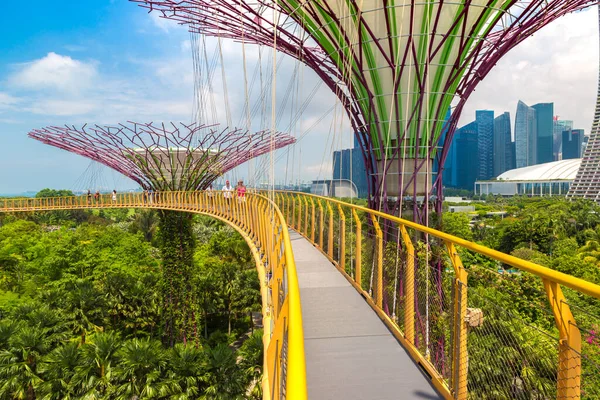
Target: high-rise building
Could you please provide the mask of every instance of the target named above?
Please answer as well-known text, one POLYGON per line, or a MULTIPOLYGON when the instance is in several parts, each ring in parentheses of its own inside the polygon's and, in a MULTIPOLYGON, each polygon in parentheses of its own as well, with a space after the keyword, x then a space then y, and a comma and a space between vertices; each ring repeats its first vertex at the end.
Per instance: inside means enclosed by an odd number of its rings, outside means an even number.
POLYGON ((536 152, 537 148, 537 131, 536 110, 519 100, 517 107, 515 122, 515 148, 516 168, 520 168, 536 164, 537 162, 536 152))
POLYGON ((494 151, 493 147, 494 129, 494 111, 488 110, 477 110, 476 113, 478 152, 478 171, 477 178, 481 180, 486 180, 492 178, 494 173, 493 158, 494 151))
POLYGON ((563 131, 562 136, 562 160, 581 158, 581 152, 584 134, 584 129, 572 129, 563 131))
POLYGON ((554 161, 553 160, 553 135, 554 127, 553 120, 554 112, 553 103, 539 103, 532 106, 536 111, 536 159, 535 164, 540 164, 554 161))
POLYGON ((554 161, 561 160, 562 146, 562 135, 563 131, 570 130, 573 128, 573 121, 569 120, 559 120, 557 116, 554 118, 553 141, 553 155, 554 161))
MULTIPOLYGON (((435 177, 439 171, 439 157, 441 156, 447 133, 449 129, 449 123, 451 115, 451 107, 448 107, 446 114, 444 118, 444 122, 440 138, 438 142, 438 148, 434 159, 433 166, 433 171, 435 177)), ((446 178, 447 168, 451 165, 450 154, 448 154, 445 161, 444 166, 444 175, 442 178, 442 184, 446 185, 447 180, 446 178)))
MULTIPOLYGON (((593 201, 600 202, 600 78, 599 83, 594 118, 588 141, 582 159, 581 164, 574 181, 569 190, 568 197, 580 197, 595 200, 593 201)), ((600 26, 600 7, 598 7, 599 19, 600 26)))
POLYGON ((511 136, 511 125, 509 112, 505 112, 494 119, 493 161, 493 176, 496 177, 506 171, 515 168, 514 149, 514 143, 511 136))
POLYGON ((470 190, 474 190, 474 182, 477 180, 479 159, 478 154, 478 131, 477 122, 474 121, 469 124, 458 129, 455 134, 456 146, 456 187, 470 190))
POLYGON ((366 170, 363 155, 357 142, 357 135, 354 135, 354 149, 346 149, 333 152, 333 180, 345 179, 353 182, 357 190, 359 198, 366 198, 368 195, 368 187, 366 170))

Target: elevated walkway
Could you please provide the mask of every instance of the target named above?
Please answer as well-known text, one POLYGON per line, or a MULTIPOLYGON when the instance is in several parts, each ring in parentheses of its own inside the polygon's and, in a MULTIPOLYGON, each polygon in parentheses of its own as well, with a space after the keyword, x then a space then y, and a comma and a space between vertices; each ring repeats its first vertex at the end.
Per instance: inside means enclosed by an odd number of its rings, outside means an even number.
POLYGON ((403 399, 441 399, 429 381, 368 304, 347 280, 324 255, 297 232, 289 231, 297 269, 303 315, 308 394, 310 400, 336 399, 357 400, 369 399, 374 400, 403 399))

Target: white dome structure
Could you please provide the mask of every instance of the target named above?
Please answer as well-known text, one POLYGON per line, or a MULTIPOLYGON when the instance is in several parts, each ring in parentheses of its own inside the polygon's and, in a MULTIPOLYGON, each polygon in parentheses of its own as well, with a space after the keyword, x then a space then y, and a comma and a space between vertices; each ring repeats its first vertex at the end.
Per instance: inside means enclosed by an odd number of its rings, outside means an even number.
POLYGON ((536 165, 510 170, 503 173, 496 178, 496 180, 511 181, 527 181, 570 180, 570 181, 574 180, 581 163, 581 158, 576 159, 570 159, 552 162, 536 165))
POLYGON ((555 195, 566 195, 572 182, 574 181, 582 160, 580 159, 570 159, 529 166, 521 168, 510 170, 503 173, 493 180, 475 182, 475 194, 482 195, 490 194, 507 196, 522 195, 536 196, 555 195))

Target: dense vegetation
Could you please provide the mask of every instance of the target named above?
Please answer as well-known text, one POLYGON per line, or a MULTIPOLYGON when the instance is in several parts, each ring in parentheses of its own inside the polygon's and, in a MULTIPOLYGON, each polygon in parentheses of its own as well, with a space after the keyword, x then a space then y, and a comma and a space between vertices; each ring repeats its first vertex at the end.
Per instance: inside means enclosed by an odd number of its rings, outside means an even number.
MULTIPOLYGON (((189 287, 197 301, 189 305, 193 318, 187 326, 196 334, 182 340, 166 341, 165 326, 161 323, 165 310, 162 295, 164 285, 158 216, 152 210, 63 211, 7 215, 0 215, 0 399, 99 399, 103 398, 216 399, 261 398, 262 330, 254 328, 252 313, 260 311, 260 294, 258 278, 246 243, 234 230, 212 219, 196 217, 191 221, 191 230, 197 245, 192 255, 189 287)), ((51 196, 57 193, 47 190, 39 196, 51 196)))
MULTIPOLYGON (((469 307, 479 307, 485 311, 483 326, 471 330, 469 334, 469 390, 477 398, 505 398, 509 395, 519 398, 555 398, 557 365, 557 340, 558 334, 541 279, 462 249, 459 253, 469 273, 469 307)), ((563 198, 535 198, 517 197, 506 199, 489 196, 485 201, 474 203, 476 211, 470 215, 463 213, 444 213, 443 230, 458 236, 600 285, 600 206, 588 201, 568 201, 563 198), (506 211, 503 215, 493 214, 499 211, 506 211)), ((593 399, 600 397, 600 341, 598 335, 600 324, 600 301, 563 287, 568 303, 575 317, 582 336, 582 398, 593 399)))

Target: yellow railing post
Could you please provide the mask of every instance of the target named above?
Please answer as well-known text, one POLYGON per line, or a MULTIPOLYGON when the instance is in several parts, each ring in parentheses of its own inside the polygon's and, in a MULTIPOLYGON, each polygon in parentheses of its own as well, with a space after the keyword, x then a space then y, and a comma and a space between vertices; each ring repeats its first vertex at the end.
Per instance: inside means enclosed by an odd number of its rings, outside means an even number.
POLYGON ((465 320, 467 309, 467 272, 464 268, 459 255, 453 243, 449 241, 444 241, 456 276, 454 287, 454 323, 453 342, 454 346, 453 353, 453 366, 452 371, 454 398, 458 400, 466 400, 468 395, 467 386, 468 364, 467 332, 468 334, 467 323, 465 320))
POLYGON ((304 196, 302 196, 305 206, 305 214, 304 212, 305 218, 305 224, 304 229, 305 237, 308 237, 308 224, 309 220, 308 201, 306 197, 304 196))
POLYGON ((286 222, 289 226, 293 228, 293 220, 294 210, 292 207, 292 212, 290 215, 290 199, 289 197, 290 195, 286 193, 285 195, 286 203, 286 212, 285 219, 286 217, 286 222))
POLYGON ((354 279, 357 285, 362 288, 361 280, 362 268, 362 224, 358 215, 355 209, 353 207, 352 212, 356 225, 356 238, 355 247, 354 262, 355 264, 354 279))
POLYGON ((302 210, 303 206, 301 197, 299 196, 301 195, 297 195, 296 198, 299 204, 298 205, 298 209, 297 224, 296 229, 298 233, 302 233, 302 228, 301 224, 302 220, 302 210))
POLYGON ((415 331, 414 318, 415 312, 414 308, 415 304, 415 275, 415 256, 414 247, 405 226, 403 224, 399 224, 399 228, 406 251, 406 263, 404 275, 405 284, 404 293, 404 333, 406 340, 412 344, 415 344, 415 331))
POLYGON ((382 231, 376 218, 374 214, 370 214, 375 229, 376 237, 376 250, 377 254, 376 265, 376 281, 377 285, 375 293, 375 302, 378 307, 382 309, 383 303, 383 236, 382 231))
POLYGON ((333 232, 334 224, 333 210, 330 203, 331 202, 327 202, 327 207, 329 214, 329 218, 328 239, 328 246, 327 253, 332 260, 333 258, 333 254, 334 230, 333 232))
POLYGON ((315 223, 315 206, 314 201, 311 197, 310 199, 311 205, 311 229, 310 240, 314 245, 315 241, 315 232, 316 228, 315 223))
POLYGON ((317 200, 320 212, 319 219, 319 246, 322 251, 323 249, 323 243, 324 237, 323 239, 324 227, 324 210, 321 203, 321 200, 317 200))
POLYGON ((558 283, 543 279, 544 285, 553 313, 560 337, 559 344, 557 383, 557 399, 579 399, 581 394, 581 385, 580 381, 581 377, 581 334, 577 326, 575 318, 572 314, 569 306, 566 302, 564 295, 558 283))
POLYGON ((345 239, 346 241, 345 234, 345 215, 340 204, 338 202, 338 210, 340 221, 340 242, 339 246, 340 252, 338 263, 340 268, 345 271, 345 266, 346 246, 345 239))

